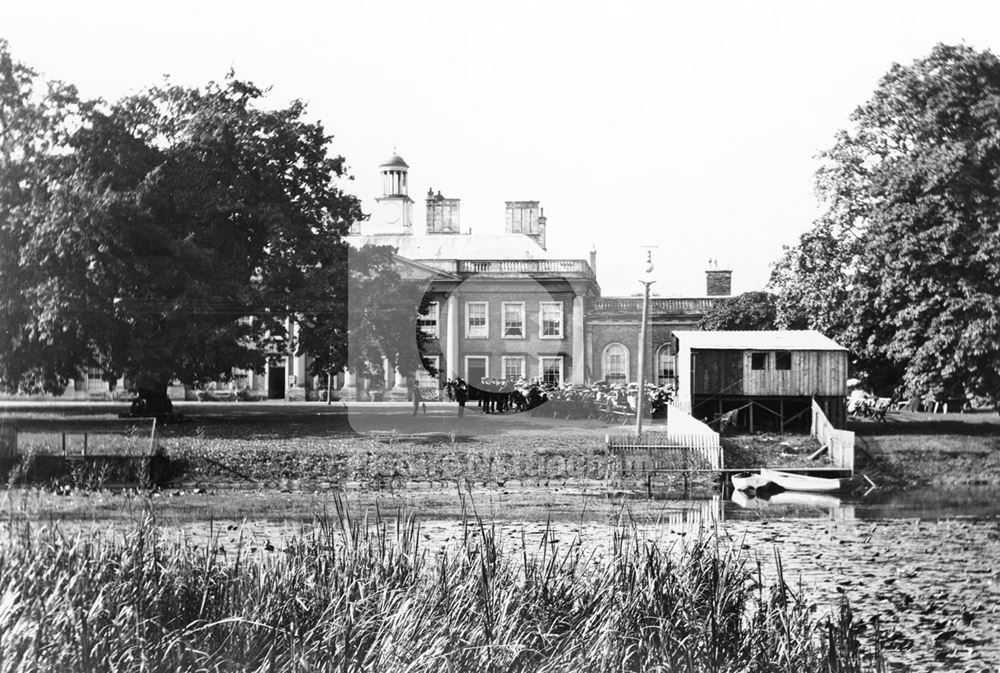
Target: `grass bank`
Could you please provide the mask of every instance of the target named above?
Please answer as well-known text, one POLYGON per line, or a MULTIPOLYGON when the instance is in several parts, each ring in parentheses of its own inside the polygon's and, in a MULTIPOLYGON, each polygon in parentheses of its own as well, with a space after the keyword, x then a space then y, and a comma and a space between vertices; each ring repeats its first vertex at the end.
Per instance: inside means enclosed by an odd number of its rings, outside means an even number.
MULTIPOLYGON (((183 486, 313 489, 359 484, 375 488, 400 488, 409 483, 434 484, 455 483, 496 486, 517 485, 559 485, 599 482, 645 484, 645 474, 628 467, 605 449, 605 434, 622 431, 595 420, 564 420, 520 414, 484 415, 471 406, 464 417, 457 418, 454 405, 429 405, 428 413, 413 417, 406 405, 368 405, 350 409, 320 404, 232 404, 190 403, 176 405, 187 420, 158 428, 157 441, 171 459, 170 479, 183 486)), ((124 424, 113 405, 53 405, 5 409, 4 420, 19 426, 26 446, 30 440, 59 447, 62 432, 106 432, 124 424)), ((710 478, 685 484, 682 479, 658 478, 660 487, 713 489, 710 478)), ((100 440, 91 438, 91 452, 101 451, 100 440)), ((136 425, 135 436, 143 435, 136 425)))
POLYGON ((867 420, 852 421, 848 427, 856 433, 856 461, 858 469, 882 485, 901 487, 927 486, 1000 486, 1000 417, 997 413, 937 414, 892 412, 884 423, 867 420))
MULTIPOLYGON (((996 413, 942 414, 891 412, 885 422, 852 418, 847 428, 855 432, 856 469, 882 486, 900 488, 927 486, 1000 486, 1000 417, 996 413)), ((722 438, 726 467, 813 467, 829 465, 828 455, 812 461, 808 458, 820 445, 810 436, 758 433, 753 435, 735 435, 722 438)))
POLYGON ((506 548, 489 523, 469 519, 462 540, 450 550, 431 554, 421 548, 419 524, 410 514, 391 520, 358 521, 342 509, 305 537, 291 542, 283 553, 231 554, 160 538, 148 521, 123 535, 63 537, 57 530, 21 530, 0 544, 0 576, 4 621, 0 649, 3 670, 230 671, 648 671, 881 671, 879 652, 866 652, 859 638, 862 629, 845 601, 834 614, 819 615, 812 603, 786 585, 778 563, 777 576, 769 578, 741 551, 705 538, 671 550, 640 540, 623 527, 615 534, 612 553, 596 558, 545 539, 538 548, 506 548))
MULTIPOLYGON (((471 408, 465 417, 457 419, 453 405, 429 405, 427 414, 413 418, 405 405, 368 405, 349 410, 337 405, 266 403, 178 403, 187 421, 158 428, 157 439, 174 463, 173 481, 186 485, 312 489, 358 482, 375 488, 401 488, 409 482, 554 485, 584 481, 643 482, 645 475, 623 470, 619 459, 605 451, 604 434, 623 431, 594 420, 566 421, 520 414, 484 415, 471 408), (405 436, 424 435, 425 439, 372 440, 369 434, 393 431, 405 436)), ((881 485, 897 487, 928 485, 1000 485, 1000 417, 996 413, 940 414, 892 412, 884 423, 862 420, 852 421, 848 427, 856 433, 857 468, 881 485)), ((0 410, 0 421, 18 425, 26 435, 49 433, 49 442, 58 443, 60 432, 100 432, 129 422, 116 417, 125 406, 38 404, 6 407, 0 410)), ((810 465, 808 457, 818 446, 809 436, 759 434, 723 438, 727 465, 742 467, 810 465)), ((660 486, 680 489, 683 485, 665 480, 660 486)), ((148 426, 136 429, 136 437, 148 436, 148 426)), ((711 489, 711 482, 688 486, 711 489)))

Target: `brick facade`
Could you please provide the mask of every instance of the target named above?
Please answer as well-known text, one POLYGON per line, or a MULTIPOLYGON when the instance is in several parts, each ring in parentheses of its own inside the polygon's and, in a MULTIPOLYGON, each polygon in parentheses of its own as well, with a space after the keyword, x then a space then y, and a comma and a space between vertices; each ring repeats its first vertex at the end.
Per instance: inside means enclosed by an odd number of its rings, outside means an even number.
MULTIPOLYGON (((607 317, 592 313, 587 316, 589 378, 593 381, 604 380, 608 377, 605 355, 609 345, 620 344, 628 350, 628 380, 635 381, 638 376, 638 348, 641 313, 630 318, 619 315, 607 317)), ((691 314, 686 315, 651 315, 647 336, 647 345, 645 357, 645 379, 651 382, 659 382, 657 354, 665 347, 673 354, 673 331, 696 329, 702 314, 691 314)))

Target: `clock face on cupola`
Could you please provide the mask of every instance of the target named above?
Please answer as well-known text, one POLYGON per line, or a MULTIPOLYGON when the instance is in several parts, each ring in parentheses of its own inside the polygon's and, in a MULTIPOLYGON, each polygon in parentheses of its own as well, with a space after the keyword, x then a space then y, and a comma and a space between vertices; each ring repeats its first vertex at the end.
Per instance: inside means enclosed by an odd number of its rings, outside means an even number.
POLYGON ((398 222, 402 215, 402 203, 397 199, 383 201, 381 204, 381 214, 383 222, 390 224, 394 224, 398 222))

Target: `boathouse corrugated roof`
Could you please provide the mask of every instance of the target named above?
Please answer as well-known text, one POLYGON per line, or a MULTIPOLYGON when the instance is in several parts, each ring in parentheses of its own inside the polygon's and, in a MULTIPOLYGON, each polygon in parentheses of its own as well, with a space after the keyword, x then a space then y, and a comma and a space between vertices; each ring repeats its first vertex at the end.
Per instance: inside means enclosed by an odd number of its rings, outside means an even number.
POLYGON ((823 351, 846 351, 847 349, 815 330, 778 330, 776 331, 675 331, 674 335, 683 347, 703 349, 730 350, 786 350, 823 351))

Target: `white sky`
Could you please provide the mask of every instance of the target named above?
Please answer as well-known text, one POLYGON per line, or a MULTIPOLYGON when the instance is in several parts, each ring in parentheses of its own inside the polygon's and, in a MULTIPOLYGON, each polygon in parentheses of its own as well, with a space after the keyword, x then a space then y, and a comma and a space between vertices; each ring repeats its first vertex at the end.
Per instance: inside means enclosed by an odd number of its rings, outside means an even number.
POLYGON ((503 232, 504 200, 539 200, 547 215, 549 248, 555 255, 585 259, 592 243, 598 250, 598 277, 605 295, 637 292, 642 244, 656 245, 656 291, 663 295, 704 295, 704 268, 711 257, 734 269, 734 292, 761 289, 783 244, 793 244, 818 213, 812 186, 816 159, 893 62, 908 62, 927 53, 937 41, 1000 50, 999 2, 775 2, 377 2, 224 2, 217 0, 155 2, 0 0, 0 35, 9 41, 14 57, 50 77, 77 84, 84 96, 113 99, 159 81, 165 73, 184 85, 222 79, 231 66, 240 77, 271 87, 276 105, 299 97, 335 137, 333 151, 347 157, 355 181, 344 186, 362 198, 368 213, 379 188, 378 166, 396 147, 409 164, 416 231, 424 228, 424 196, 429 186, 461 201, 462 228, 478 233, 503 232))

